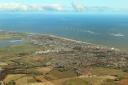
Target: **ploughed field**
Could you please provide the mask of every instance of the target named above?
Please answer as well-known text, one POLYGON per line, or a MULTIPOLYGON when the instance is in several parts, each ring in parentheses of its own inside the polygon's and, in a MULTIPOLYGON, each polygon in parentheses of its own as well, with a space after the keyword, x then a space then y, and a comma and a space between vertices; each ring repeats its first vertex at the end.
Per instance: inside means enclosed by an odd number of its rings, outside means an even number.
POLYGON ((85 42, 77 41, 61 37, 51 35, 41 34, 21 33, 11 32, 7 32, 3 31, 5 32, 0 32, 0 40, 12 40, 17 39, 25 41, 22 44, 6 46, 7 47, 0 47, 0 72, 1 76, 0 77, 1 83, 4 83, 5 85, 9 85, 13 83, 16 83, 16 85, 69 85, 120 85, 127 85, 128 67, 128 55, 127 51, 122 51, 119 49, 114 48, 85 42))

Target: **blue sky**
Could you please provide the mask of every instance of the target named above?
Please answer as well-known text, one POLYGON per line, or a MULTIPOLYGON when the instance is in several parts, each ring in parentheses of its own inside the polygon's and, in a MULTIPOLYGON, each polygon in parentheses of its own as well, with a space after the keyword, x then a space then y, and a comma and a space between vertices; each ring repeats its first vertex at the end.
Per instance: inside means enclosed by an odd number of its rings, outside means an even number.
POLYGON ((0 0, 0 10, 5 11, 15 11, 13 10, 18 11, 58 11, 63 12, 61 11, 68 12, 73 12, 71 11, 80 12, 128 12, 128 0, 0 0))

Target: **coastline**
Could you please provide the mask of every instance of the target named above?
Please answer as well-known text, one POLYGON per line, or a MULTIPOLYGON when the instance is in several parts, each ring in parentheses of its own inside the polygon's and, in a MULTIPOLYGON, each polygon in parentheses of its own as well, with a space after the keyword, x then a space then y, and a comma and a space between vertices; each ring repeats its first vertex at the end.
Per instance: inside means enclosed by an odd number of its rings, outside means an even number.
MULTIPOLYGON (((95 46, 96 48, 100 48, 104 49, 105 48, 118 51, 121 51, 121 49, 120 48, 105 46, 107 45, 97 44, 91 43, 83 41, 81 41, 73 39, 66 37, 55 35, 51 34, 47 34, 35 33, 30 33, 28 34, 34 35, 38 35, 47 36, 51 37, 65 40, 77 43, 82 44, 86 44, 95 46)), ((127 51, 128 50, 124 50, 122 51, 127 51)))
MULTIPOLYGON (((98 48, 105 48, 115 50, 122 51, 120 50, 127 52, 128 50, 126 49, 127 50, 123 50, 119 48, 112 46, 114 47, 106 46, 108 45, 98 44, 92 43, 80 40, 77 40, 66 37, 58 35, 51 34, 41 33, 35 33, 27 32, 23 32, 9 31, 2 31, 4 30, 0 31, 0 32, 9 33, 23 34, 27 35, 28 36, 38 35, 47 36, 51 37, 65 40, 77 43, 83 44, 87 44, 95 46, 98 48)), ((22 41, 25 39, 21 39, 22 41)), ((19 38, 18 40, 20 40, 19 38)))
POLYGON ((94 43, 96 42, 92 43, 94 42, 87 42, 85 39, 85 41, 73 39, 68 37, 58 35, 50 34, 46 34, 36 33, 32 33, 35 34, 40 35, 44 35, 48 36, 62 39, 74 42, 79 43, 89 44, 101 47, 105 48, 109 48, 121 51, 128 52, 128 49, 127 48, 117 47, 106 44, 94 43))

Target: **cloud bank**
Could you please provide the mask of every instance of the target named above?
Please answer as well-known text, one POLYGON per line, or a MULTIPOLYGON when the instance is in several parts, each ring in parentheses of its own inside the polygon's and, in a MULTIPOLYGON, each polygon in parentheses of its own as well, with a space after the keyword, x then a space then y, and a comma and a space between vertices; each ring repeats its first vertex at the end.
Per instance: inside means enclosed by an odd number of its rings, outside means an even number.
POLYGON ((28 4, 14 3, 0 3, 0 10, 5 11, 62 11, 63 10, 63 6, 62 6, 59 4, 28 4))
POLYGON ((82 3, 78 3, 75 2, 71 3, 70 2, 70 7, 72 8, 68 8, 68 7, 58 3, 46 4, 31 4, 17 3, 0 3, 0 11, 66 11, 70 12, 68 11, 72 12, 74 11, 77 12, 98 12, 109 11, 114 12, 123 11, 128 12, 128 10, 112 8, 108 7, 97 7, 99 6, 95 7, 97 6, 93 7, 89 7, 82 3))

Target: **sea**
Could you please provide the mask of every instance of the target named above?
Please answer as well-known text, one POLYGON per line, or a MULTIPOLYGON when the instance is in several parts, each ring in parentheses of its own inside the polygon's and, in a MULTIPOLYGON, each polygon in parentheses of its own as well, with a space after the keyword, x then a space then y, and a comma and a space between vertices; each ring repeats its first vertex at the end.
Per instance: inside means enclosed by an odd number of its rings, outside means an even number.
POLYGON ((83 13, 85 14, 64 13, 0 13, 0 31, 4 30, 5 31, 25 32, 28 33, 38 33, 49 34, 64 37, 81 41, 97 44, 101 45, 105 45, 109 47, 119 48, 120 49, 124 50, 128 50, 128 15, 124 14, 89 14, 83 13))

